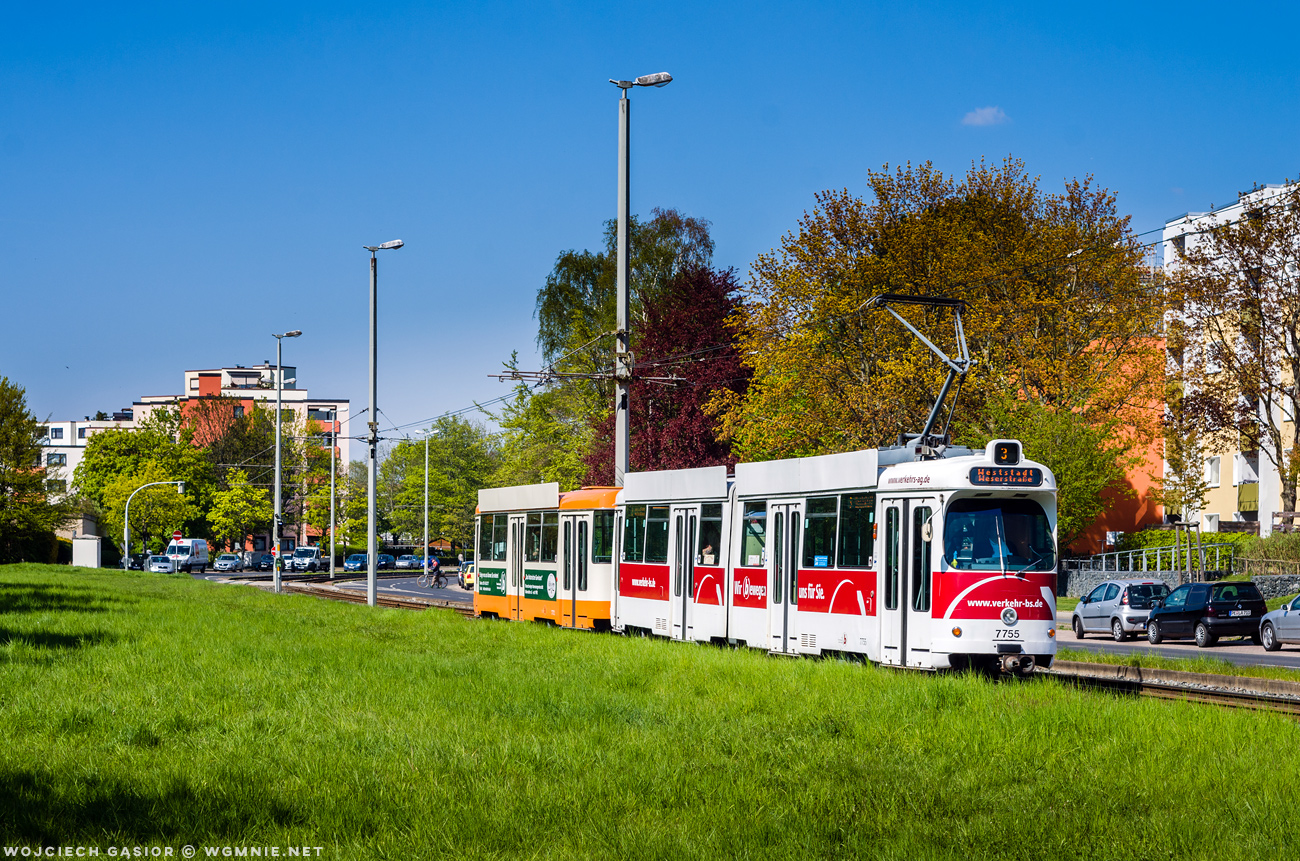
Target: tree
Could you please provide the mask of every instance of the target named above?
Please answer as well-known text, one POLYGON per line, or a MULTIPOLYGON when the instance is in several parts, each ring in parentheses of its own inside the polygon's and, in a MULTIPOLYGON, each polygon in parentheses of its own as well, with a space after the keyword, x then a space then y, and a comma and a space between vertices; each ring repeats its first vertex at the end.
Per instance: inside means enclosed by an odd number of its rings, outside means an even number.
MULTIPOLYGON (((730 320, 740 305, 734 271, 717 272, 700 266, 679 272, 645 309, 643 322, 631 333, 637 375, 630 387, 629 412, 631 434, 629 459, 632 470, 676 469, 735 464, 729 444, 717 438, 714 419, 703 407, 723 392, 735 398, 743 395, 749 372, 741 360, 730 320), (648 379, 668 376, 680 378, 676 384, 648 379)), ((613 482, 614 416, 610 412, 596 425, 596 441, 587 455, 587 484, 608 486, 613 482)))
MULTIPOLYGON (((439 418, 429 429, 429 527, 431 540, 443 539, 465 547, 472 543, 478 489, 489 486, 500 462, 495 438, 481 426, 455 416, 439 418)), ((391 501, 386 499, 388 518, 393 530, 414 540, 423 536, 424 512, 425 441, 421 439, 403 441, 394 447, 382 464, 381 477, 386 488, 391 488, 391 501)))
MULTIPOLYGON (((147 461, 135 472, 118 476, 109 481, 103 491, 101 523, 111 537, 123 535, 128 501, 132 542, 140 541, 146 549, 162 550, 172 532, 178 530, 194 533, 185 529, 186 525, 201 519, 201 512, 187 494, 178 493, 177 486, 167 484, 145 488, 147 484, 176 481, 171 472, 157 461, 147 461)), ((129 555, 131 549, 123 546, 123 555, 129 555)))
MULTIPOLYGON (((616 220, 606 221, 603 251, 562 252, 537 296, 536 311, 539 323, 537 343, 545 360, 556 372, 589 376, 550 380, 545 391, 536 392, 525 386, 516 387, 514 398, 497 414, 490 414, 503 428, 501 482, 513 483, 557 480, 566 490, 580 485, 587 470, 585 459, 595 439, 594 427, 612 412, 614 386, 612 380, 612 337, 617 324, 616 253, 616 220)), ((646 312, 680 272, 710 265, 713 249, 708 222, 671 210, 653 209, 649 221, 632 217, 629 226, 629 314, 635 330, 644 324, 646 312)), ((513 357, 507 368, 516 369, 513 357)))
POLYGON ((45 482, 55 476, 42 461, 44 428, 28 410, 25 399, 25 389, 0 376, 0 562, 30 560, 47 561, 53 545, 53 532, 67 522, 72 512, 71 503, 65 500, 52 501, 47 493, 45 482))
POLYGON ((1167 514, 1175 514, 1186 519, 1203 509, 1210 488, 1205 469, 1205 449, 1200 429, 1185 408, 1181 391, 1175 380, 1170 383, 1164 428, 1164 468, 1160 475, 1150 475, 1156 485, 1152 493, 1153 500, 1164 507, 1167 514))
POLYGON ((1232 223, 1211 215, 1208 226, 1177 252, 1170 289, 1179 307, 1171 322, 1171 354, 1185 388, 1184 408, 1205 434, 1207 444, 1218 450, 1259 451, 1276 469, 1280 477, 1282 510, 1296 511, 1297 474, 1300 464, 1294 417, 1300 414, 1297 383, 1300 379, 1300 184, 1290 184, 1273 196, 1243 198, 1247 216, 1232 223))
POLYGON ((251 485, 244 470, 231 470, 227 477, 228 489, 215 491, 212 496, 212 505, 206 516, 214 537, 223 546, 242 549, 246 537, 262 526, 269 526, 273 517, 273 506, 268 489, 251 485))
MULTIPOLYGON (((724 431, 746 460, 868 448, 892 441, 899 433, 919 431, 947 369, 888 314, 865 307, 868 300, 884 292, 966 299, 965 330, 976 364, 961 391, 957 409, 978 417, 987 398, 1007 391, 1057 412, 1078 411, 1103 423, 1116 415, 1137 425, 1146 406, 1162 395, 1163 364, 1155 334, 1161 320, 1161 298, 1142 266, 1142 247, 1116 209, 1114 196, 1087 180, 1071 182, 1059 194, 1045 194, 1019 161, 1008 159, 998 168, 975 165, 960 183, 927 164, 868 174, 871 202, 844 191, 818 194, 816 207, 774 252, 758 258, 739 313, 741 353, 755 374, 744 398, 724 397, 714 401, 724 431)), ((915 323, 951 354, 955 340, 947 311, 908 311, 915 323)))
POLYGON ((1079 412, 1046 406, 1038 402, 1004 394, 989 398, 980 423, 962 423, 958 441, 981 449, 994 438, 1012 438, 1020 440, 1025 457, 1043 464, 1053 471, 1057 484, 1058 538, 1060 548, 1068 548, 1105 510, 1104 492, 1115 494, 1131 493, 1123 483, 1126 468, 1138 462, 1129 455, 1121 423, 1115 417, 1105 421, 1090 420, 1079 412))
MULTIPOLYGON (((182 529, 187 535, 206 536, 208 525, 201 512, 208 508, 214 484, 212 468, 203 451, 183 438, 179 411, 157 410, 133 429, 106 429, 89 437, 83 457, 74 474, 73 489, 96 504, 103 513, 111 518, 109 488, 124 486, 136 477, 147 474, 157 476, 154 480, 185 481, 188 519, 172 527, 182 529)), ((119 510, 116 515, 121 523, 119 510)))

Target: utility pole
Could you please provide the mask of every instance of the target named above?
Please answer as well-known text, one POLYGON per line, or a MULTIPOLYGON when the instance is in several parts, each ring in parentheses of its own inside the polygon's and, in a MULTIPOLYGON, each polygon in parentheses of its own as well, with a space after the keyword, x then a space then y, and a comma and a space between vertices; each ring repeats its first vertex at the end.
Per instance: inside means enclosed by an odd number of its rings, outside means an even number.
POLYGON ((330 580, 335 579, 335 531, 336 509, 336 459, 337 437, 337 407, 331 410, 331 486, 330 509, 330 580))
POLYGON ((673 80, 667 72, 639 77, 633 81, 609 79, 621 90, 619 102, 618 208, 617 223, 617 325, 614 350, 614 374, 616 383, 614 484, 621 487, 629 467, 630 437, 629 398, 632 369, 629 316, 630 294, 629 278, 630 180, 630 103, 628 92, 634 86, 663 87, 673 80))
POLYGON ((363 246, 371 252, 370 271, 369 386, 367 513, 368 578, 367 589, 367 604, 372 607, 377 605, 377 537, 376 490, 378 433, 377 382, 377 250, 396 250, 405 244, 400 240, 394 240, 375 246, 363 246))
POLYGON ((274 466, 274 503, 273 538, 275 551, 273 559, 273 587, 275 593, 281 593, 281 570, 283 559, 283 548, 281 542, 282 519, 281 460, 281 432, 283 375, 282 366, 282 340, 287 337, 292 338, 302 335, 301 330, 293 330, 282 334, 273 334, 277 341, 276 382, 276 412, 274 466))

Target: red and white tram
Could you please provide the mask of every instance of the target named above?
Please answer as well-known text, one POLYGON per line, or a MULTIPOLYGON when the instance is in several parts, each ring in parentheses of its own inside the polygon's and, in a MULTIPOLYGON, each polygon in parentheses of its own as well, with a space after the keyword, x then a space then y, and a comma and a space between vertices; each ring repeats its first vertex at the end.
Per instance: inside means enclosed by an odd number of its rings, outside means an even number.
MULTIPOLYGON (((850 654, 888 665, 925 669, 978 666, 1022 672, 1051 663, 1055 653, 1056 488, 1050 469, 1022 458, 1018 442, 997 439, 980 452, 952 446, 934 452, 916 445, 739 465, 731 477, 723 467, 627 474, 622 490, 591 489, 560 495, 552 484, 480 492, 480 581, 475 598, 476 612, 508 618, 544 620, 575 627, 603 627, 688 641, 733 643, 784 654, 850 654), (548 558, 544 530, 533 553, 527 524, 559 521, 566 505, 581 505, 582 518, 609 518, 612 546, 596 560, 594 544, 566 543, 548 558), (606 582, 588 585, 586 612, 567 615, 538 598, 546 571, 563 571, 583 564, 606 582), (499 586, 492 561, 502 561, 499 586)), ((574 596, 573 586, 556 585, 556 595, 574 596)))

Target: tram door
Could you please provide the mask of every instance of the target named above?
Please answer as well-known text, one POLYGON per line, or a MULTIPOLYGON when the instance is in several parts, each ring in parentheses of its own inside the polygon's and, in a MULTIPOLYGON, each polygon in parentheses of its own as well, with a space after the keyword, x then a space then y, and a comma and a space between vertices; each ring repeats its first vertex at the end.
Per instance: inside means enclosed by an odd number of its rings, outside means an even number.
POLYGON ((523 591, 524 538, 525 516, 521 515, 510 515, 509 578, 507 591, 509 604, 510 618, 519 621, 522 617, 521 599, 523 591))
POLYGON ((678 640, 692 639, 693 631, 694 577, 695 552, 698 528, 698 510, 693 507, 674 507, 672 515, 673 532, 671 610, 671 638, 678 640))
POLYGON ((588 585, 590 518, 579 515, 563 515, 561 519, 561 539, 562 569, 559 596, 561 603, 561 626, 578 628, 579 611, 578 602, 581 594, 587 590, 588 585))
POLYGON ((801 507, 797 504, 770 504, 768 511, 768 525, 770 532, 768 551, 769 585, 769 625, 771 633, 771 651, 788 654, 797 652, 798 636, 796 620, 799 554, 802 522, 801 507))
POLYGON ((883 514, 880 519, 884 526, 883 561, 881 566, 882 596, 880 617, 882 663, 900 666, 933 666, 930 656, 930 618, 933 584, 933 548, 937 520, 933 515, 939 509, 934 498, 886 498, 882 502, 883 514))

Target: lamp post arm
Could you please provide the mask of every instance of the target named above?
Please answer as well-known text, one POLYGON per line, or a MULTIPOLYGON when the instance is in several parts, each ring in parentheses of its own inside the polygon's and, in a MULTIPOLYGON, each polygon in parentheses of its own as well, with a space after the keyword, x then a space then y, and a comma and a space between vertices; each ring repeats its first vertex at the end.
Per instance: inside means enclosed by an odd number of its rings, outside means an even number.
POLYGON ((129 506, 135 495, 139 493, 140 491, 149 487, 165 485, 179 485, 184 483, 180 481, 162 481, 145 484, 141 486, 131 493, 124 508, 124 554, 128 568, 130 555, 129 546, 130 537, 129 526, 129 506))

